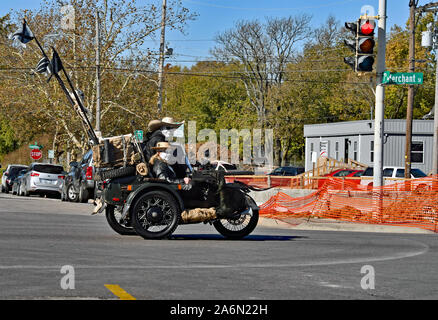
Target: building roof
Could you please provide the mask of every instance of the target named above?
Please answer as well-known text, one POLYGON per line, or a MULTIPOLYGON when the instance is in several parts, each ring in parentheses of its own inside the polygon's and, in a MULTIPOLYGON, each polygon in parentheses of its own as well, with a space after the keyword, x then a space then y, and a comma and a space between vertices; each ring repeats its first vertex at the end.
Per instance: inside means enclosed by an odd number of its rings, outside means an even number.
MULTIPOLYGON (((360 120, 358 121, 350 121, 331 123, 304 125, 304 137, 325 137, 340 136, 363 135, 374 135, 374 120, 360 120)), ((401 135, 405 135, 406 131, 406 119, 385 119, 384 124, 385 128, 384 129, 385 134, 401 135)), ((414 135, 433 135, 434 120, 413 120, 412 130, 414 135)))

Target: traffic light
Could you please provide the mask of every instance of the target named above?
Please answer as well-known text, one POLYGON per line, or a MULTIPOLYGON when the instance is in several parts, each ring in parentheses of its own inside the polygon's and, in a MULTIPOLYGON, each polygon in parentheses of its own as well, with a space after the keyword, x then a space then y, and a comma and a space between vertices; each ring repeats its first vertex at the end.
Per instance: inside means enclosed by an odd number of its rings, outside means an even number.
POLYGON ((355 53, 355 57, 348 57, 344 58, 344 62, 352 67, 355 72, 372 72, 374 63, 375 62, 374 55, 375 40, 374 39, 375 24, 374 20, 368 19, 360 19, 356 22, 345 22, 345 27, 354 34, 354 40, 344 40, 344 43, 355 53))

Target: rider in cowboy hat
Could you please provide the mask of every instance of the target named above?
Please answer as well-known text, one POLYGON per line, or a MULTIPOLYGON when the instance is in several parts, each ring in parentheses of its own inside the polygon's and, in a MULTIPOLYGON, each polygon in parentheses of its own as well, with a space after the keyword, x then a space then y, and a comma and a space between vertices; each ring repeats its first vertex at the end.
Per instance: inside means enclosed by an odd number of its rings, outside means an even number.
POLYGON ((148 161, 152 157, 154 153, 152 148, 156 146, 158 142, 164 142, 169 139, 171 139, 172 131, 180 127, 183 123, 176 123, 173 118, 167 117, 160 120, 153 120, 149 122, 148 127, 148 131, 147 140, 144 145, 143 148, 144 153, 148 161))

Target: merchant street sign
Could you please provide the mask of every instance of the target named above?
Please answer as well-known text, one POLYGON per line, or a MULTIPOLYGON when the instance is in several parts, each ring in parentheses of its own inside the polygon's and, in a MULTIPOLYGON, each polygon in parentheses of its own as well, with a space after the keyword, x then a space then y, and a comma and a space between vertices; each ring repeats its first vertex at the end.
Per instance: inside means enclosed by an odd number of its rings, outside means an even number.
POLYGON ((43 146, 42 145, 38 145, 36 141, 35 144, 31 145, 29 145, 30 150, 31 149, 35 149, 39 150, 43 149, 43 146))
POLYGON ((408 85, 416 85, 423 84, 423 73, 391 73, 388 71, 384 71, 383 76, 382 84, 387 84, 408 85))

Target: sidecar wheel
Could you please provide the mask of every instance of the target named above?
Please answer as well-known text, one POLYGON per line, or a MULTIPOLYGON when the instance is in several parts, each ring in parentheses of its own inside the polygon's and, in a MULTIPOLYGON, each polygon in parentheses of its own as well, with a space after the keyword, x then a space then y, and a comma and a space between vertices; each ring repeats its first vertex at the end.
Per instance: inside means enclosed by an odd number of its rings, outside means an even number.
POLYGON ((137 234, 133 228, 132 226, 128 226, 124 224, 120 223, 119 211, 115 209, 115 206, 109 205, 108 205, 105 210, 105 215, 108 223, 113 230, 117 233, 121 235, 135 235, 137 234))
POLYGON ((175 199, 169 193, 161 191, 150 191, 141 196, 135 203, 133 207, 131 219, 134 229, 137 233, 145 239, 162 239, 170 237, 171 235, 176 229, 180 221, 181 213, 175 199))
POLYGON ((246 214, 236 219, 221 219, 214 222, 213 225, 218 232, 223 236, 228 239, 235 240, 241 239, 249 235, 256 227, 258 223, 259 217, 259 209, 254 201, 250 196, 246 196, 248 206, 247 210, 250 211, 246 214))

